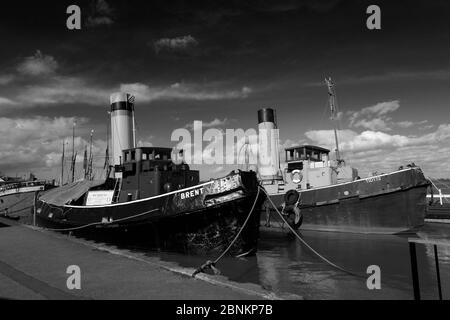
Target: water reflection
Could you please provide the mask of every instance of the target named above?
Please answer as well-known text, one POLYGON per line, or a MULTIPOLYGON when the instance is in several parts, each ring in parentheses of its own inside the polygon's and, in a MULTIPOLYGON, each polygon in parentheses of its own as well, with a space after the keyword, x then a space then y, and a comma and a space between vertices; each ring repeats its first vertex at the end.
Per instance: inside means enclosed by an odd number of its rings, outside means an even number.
MULTIPOLYGON (((243 258, 224 257, 217 266, 225 277, 237 282, 256 284, 285 298, 301 296, 307 299, 412 299, 413 295, 408 240, 406 236, 378 235, 366 235, 326 232, 303 231, 302 236, 311 246, 327 258, 343 268, 366 275, 367 266, 378 265, 381 270, 381 290, 369 290, 366 285, 367 278, 359 278, 340 271, 327 264, 314 255, 298 241, 278 232, 262 232, 257 255, 253 257, 243 258)), ((180 254, 154 251, 143 242, 121 241, 114 239, 102 239, 102 241, 124 249, 128 249, 152 257, 157 257, 164 261, 174 263, 182 267, 192 267, 196 268, 212 257, 180 254)), ((433 246, 417 245, 417 255, 420 279, 421 295, 423 299, 438 299, 433 246)), ((450 247, 439 247, 439 251, 442 287, 444 299, 450 299, 450 247)), ((450 235, 450 226, 436 224, 424 227, 416 236, 423 238, 450 235)))

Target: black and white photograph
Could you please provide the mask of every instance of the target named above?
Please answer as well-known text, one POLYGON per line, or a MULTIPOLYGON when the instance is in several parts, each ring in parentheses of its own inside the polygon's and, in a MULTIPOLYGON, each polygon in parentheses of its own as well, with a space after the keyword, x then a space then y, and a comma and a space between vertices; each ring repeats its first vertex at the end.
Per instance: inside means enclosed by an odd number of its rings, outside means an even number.
POLYGON ((0 300, 150 300, 167 301, 160 314, 182 318, 270 317, 280 315, 284 304, 295 314, 306 300, 376 300, 450 300, 450 2, 442 0, 387 1, 347 0, 164 0, 135 1, 111 0, 7 1, 0 7, 0 279, 0 300))

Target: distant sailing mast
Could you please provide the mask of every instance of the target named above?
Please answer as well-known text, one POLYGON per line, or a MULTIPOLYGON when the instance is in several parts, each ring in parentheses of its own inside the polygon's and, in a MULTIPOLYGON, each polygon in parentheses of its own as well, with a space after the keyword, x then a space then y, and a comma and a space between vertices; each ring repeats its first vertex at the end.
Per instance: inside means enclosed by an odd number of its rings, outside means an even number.
POLYGON ((72 151, 71 168, 71 174, 72 172, 71 182, 74 182, 75 178, 75 166, 77 154, 75 152, 74 139, 75 141, 75 128, 76 124, 74 121, 73 126, 72 144, 72 151))
POLYGON ((335 137, 336 153, 336 159, 339 165, 340 164, 345 161, 341 158, 340 154, 338 137, 337 130, 336 121, 338 118, 337 110, 336 105, 336 97, 334 89, 334 85, 331 79, 332 78, 325 78, 325 81, 328 89, 329 97, 329 103, 330 107, 331 115, 330 119, 334 122, 334 133, 335 137))
POLYGON ((64 185, 63 184, 64 178, 64 169, 65 153, 65 140, 63 140, 62 152, 61 165, 61 175, 60 186, 64 185))
POLYGON ((90 145, 89 158, 88 160, 87 146, 85 146, 84 158, 83 165, 85 173, 84 174, 84 179, 87 180, 92 180, 93 178, 93 156, 92 152, 93 138, 93 134, 94 130, 91 130, 90 137, 90 145))
POLYGON ((85 145, 84 155, 83 162, 84 175, 84 179, 87 180, 88 178, 88 160, 87 145, 85 145))
POLYGON ((93 134, 94 130, 91 130, 90 137, 90 148, 89 157, 88 174, 88 179, 91 180, 93 179, 93 156, 92 152, 93 138, 93 134))

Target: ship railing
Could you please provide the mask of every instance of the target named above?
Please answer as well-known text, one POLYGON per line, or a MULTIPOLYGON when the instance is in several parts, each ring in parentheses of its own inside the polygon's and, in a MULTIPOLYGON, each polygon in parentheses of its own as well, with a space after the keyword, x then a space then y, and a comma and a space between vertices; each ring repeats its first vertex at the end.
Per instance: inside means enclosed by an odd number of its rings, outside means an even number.
POLYGON ((4 192, 5 191, 18 189, 26 187, 40 186, 44 186, 47 182, 44 180, 36 180, 34 181, 19 182, 13 183, 9 183, 2 186, 0 186, 0 192, 4 192))

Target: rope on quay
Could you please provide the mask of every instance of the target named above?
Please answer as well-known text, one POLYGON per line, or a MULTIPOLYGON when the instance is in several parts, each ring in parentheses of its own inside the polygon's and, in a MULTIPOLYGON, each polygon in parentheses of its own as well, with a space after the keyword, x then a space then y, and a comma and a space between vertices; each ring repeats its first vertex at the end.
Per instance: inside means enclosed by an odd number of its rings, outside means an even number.
POLYGON ((266 194, 267 198, 275 210, 280 216, 283 221, 297 238, 300 242, 313 252, 317 256, 328 264, 337 269, 351 275, 358 277, 366 278, 366 275, 360 274, 346 269, 337 265, 326 258, 311 247, 305 240, 301 238, 298 234, 290 225, 285 219, 282 214, 278 209, 271 199, 267 192, 261 187, 260 187, 265 194, 266 194))
POLYGON ((251 216, 254 210, 260 194, 261 187, 258 187, 257 193, 254 201, 250 211, 241 227, 234 238, 225 250, 213 261, 209 260, 204 263, 203 265, 196 269, 192 275, 192 277, 194 277, 199 273, 204 272, 207 268, 211 268, 214 272, 216 274, 220 274, 220 271, 215 266, 231 248, 234 244, 238 238, 245 227, 251 216))
POLYGON ((157 208, 142 213, 127 217, 119 219, 109 222, 97 222, 84 225, 76 227, 68 228, 47 228, 43 227, 43 229, 50 231, 73 231, 78 230, 97 225, 106 225, 124 221, 132 219, 149 214, 150 213, 159 210, 159 208, 157 208))

